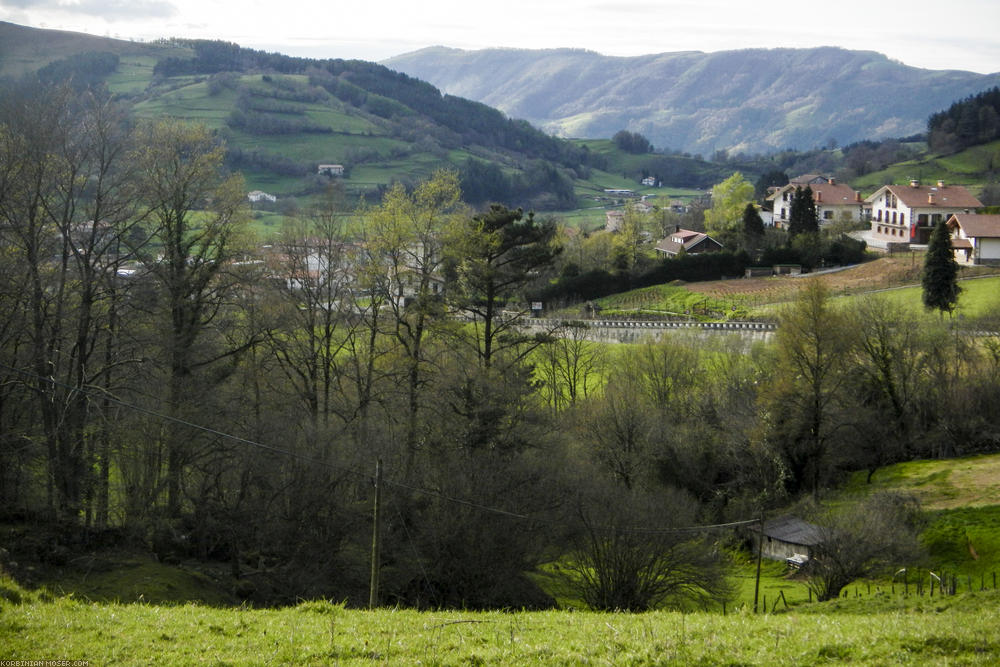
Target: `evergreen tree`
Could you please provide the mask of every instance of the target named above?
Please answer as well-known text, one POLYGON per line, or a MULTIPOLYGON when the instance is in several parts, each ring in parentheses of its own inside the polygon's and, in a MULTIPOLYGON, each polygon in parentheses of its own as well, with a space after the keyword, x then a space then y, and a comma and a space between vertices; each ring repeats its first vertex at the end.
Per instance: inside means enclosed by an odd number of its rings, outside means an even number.
POLYGON ((945 221, 940 221, 934 229, 929 241, 922 278, 922 297, 924 305, 927 309, 937 309, 942 313, 946 311, 951 314, 957 304, 959 294, 961 289, 957 283, 958 265, 951 247, 951 237, 945 221))
POLYGON ((754 195, 756 199, 763 200, 768 194, 768 188, 775 186, 780 187, 788 184, 789 179, 786 173, 780 170, 773 170, 763 173, 755 183, 755 190, 754 195))
POLYGON ((804 188, 796 186, 789 213, 789 233, 792 238, 802 233, 818 232, 819 228, 816 208, 812 190, 808 185, 804 188))
POLYGON ((753 203, 748 203, 744 209, 743 216, 743 230, 744 236, 748 241, 759 238, 765 235, 764 223, 756 207, 753 203))

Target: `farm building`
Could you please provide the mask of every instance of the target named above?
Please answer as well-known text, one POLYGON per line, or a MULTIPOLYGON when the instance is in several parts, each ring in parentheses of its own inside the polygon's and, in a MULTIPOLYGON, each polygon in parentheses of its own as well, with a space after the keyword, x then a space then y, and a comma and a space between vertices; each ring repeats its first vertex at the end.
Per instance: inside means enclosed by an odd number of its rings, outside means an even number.
MULTIPOLYGON (((767 558, 786 561, 797 556, 810 556, 813 547, 822 541, 820 527, 793 516, 782 516, 764 522, 763 529, 763 536, 762 555, 767 558)), ((759 532, 755 531, 754 538, 759 540, 759 532)))

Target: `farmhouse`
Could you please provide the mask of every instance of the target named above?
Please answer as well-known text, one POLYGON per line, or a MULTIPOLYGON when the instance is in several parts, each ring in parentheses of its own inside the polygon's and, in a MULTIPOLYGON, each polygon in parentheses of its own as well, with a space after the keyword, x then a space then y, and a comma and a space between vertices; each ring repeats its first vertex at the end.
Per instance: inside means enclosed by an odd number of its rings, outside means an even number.
POLYGON ((898 242, 924 244, 928 242, 932 230, 935 225, 955 214, 969 214, 983 204, 963 186, 947 185, 939 180, 935 186, 922 185, 916 180, 912 180, 908 186, 898 185, 885 185, 864 201, 871 206, 871 233, 875 240, 887 242, 898 242))
POLYGON ((605 230, 609 232, 617 232, 621 230, 624 222, 624 211, 618 210, 610 210, 606 212, 606 219, 605 230))
MULTIPOLYGON (((822 541, 822 535, 819 527, 793 516, 783 516, 766 521, 763 526, 763 543, 754 546, 760 546, 762 556, 770 559, 783 560, 796 559, 800 564, 803 556, 807 558, 811 555, 812 548, 822 541)), ((755 539, 761 539, 760 531, 755 531, 755 539)))
POLYGON ((830 224, 836 221, 858 222, 862 220, 864 204, 860 194, 844 184, 838 184, 834 178, 813 180, 805 185, 790 183, 775 190, 767 199, 772 204, 773 218, 773 225, 779 228, 787 228, 791 209, 791 203, 797 187, 809 187, 812 191, 818 219, 821 226, 830 224))
POLYGON ((683 229, 678 226, 674 233, 658 242, 654 249, 658 252, 668 256, 675 256, 681 252, 692 254, 717 251, 723 248, 721 244, 704 233, 683 229))
POLYGON ((947 224, 952 236, 952 246, 956 260, 961 264, 973 265, 984 264, 1000 265, 1000 215, 955 214, 948 219, 947 224))

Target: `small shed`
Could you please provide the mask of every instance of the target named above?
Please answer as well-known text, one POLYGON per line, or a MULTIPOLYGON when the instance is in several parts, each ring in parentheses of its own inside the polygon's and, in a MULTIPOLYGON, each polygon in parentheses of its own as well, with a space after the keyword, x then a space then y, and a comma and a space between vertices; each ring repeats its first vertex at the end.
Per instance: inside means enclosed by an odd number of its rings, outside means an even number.
MULTIPOLYGON (((766 521, 763 526, 763 535, 762 556, 772 559, 787 561, 798 556, 810 557, 813 548, 822 541, 822 533, 820 528, 797 517, 787 515, 766 521)), ((755 531, 755 537, 759 538, 759 532, 755 531)))

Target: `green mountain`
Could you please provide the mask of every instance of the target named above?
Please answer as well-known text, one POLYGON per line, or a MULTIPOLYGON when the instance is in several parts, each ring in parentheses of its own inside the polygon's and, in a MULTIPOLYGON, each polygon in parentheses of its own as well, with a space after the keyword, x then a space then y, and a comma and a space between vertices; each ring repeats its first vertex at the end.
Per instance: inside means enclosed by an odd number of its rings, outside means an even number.
POLYGON ((656 146, 709 155, 718 150, 762 152, 906 136, 926 131, 928 117, 957 100, 999 84, 1000 73, 985 75, 961 71, 931 70, 909 67, 872 51, 853 51, 830 47, 807 49, 757 49, 711 53, 680 52, 634 57, 610 57, 583 50, 526 50, 490 49, 471 51, 434 47, 385 60, 387 66, 430 82, 451 94, 478 100, 564 137, 609 137, 621 129, 640 132, 656 146))
MULTIPOLYGON (((231 166, 245 172, 251 187, 282 195, 305 195, 322 190, 330 177, 318 174, 321 163, 344 166, 343 182, 350 195, 375 197, 391 182, 413 183, 426 178, 436 169, 450 167, 461 171, 463 190, 472 204, 494 200, 541 210, 577 208, 579 188, 595 175, 587 149, 552 136, 481 103, 441 93, 436 87, 372 62, 296 58, 246 49, 231 43, 197 40, 167 40, 145 44, 0 23, 0 73, 10 79, 32 73, 46 81, 71 81, 75 85, 103 84, 142 117, 175 117, 204 123, 226 138, 231 166)), ((622 177, 603 174, 590 187, 622 187, 622 177)))

